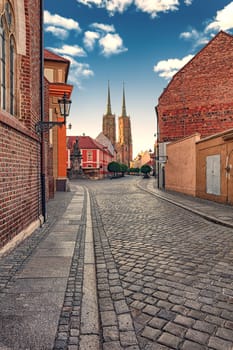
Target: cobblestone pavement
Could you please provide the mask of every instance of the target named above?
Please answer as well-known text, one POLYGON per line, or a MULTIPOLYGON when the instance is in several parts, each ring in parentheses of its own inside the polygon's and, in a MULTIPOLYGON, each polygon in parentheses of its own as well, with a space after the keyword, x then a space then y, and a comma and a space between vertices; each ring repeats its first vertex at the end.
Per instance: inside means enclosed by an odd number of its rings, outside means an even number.
MULTIPOLYGON (((72 186, 81 186, 86 190, 80 221, 75 219, 74 211, 76 204, 72 208, 70 225, 77 225, 78 229, 69 271, 64 291, 60 288, 64 296, 55 332, 53 350, 98 350, 92 341, 82 346, 83 334, 89 339, 95 334, 101 342, 101 350, 166 350, 170 349, 191 350, 233 350, 233 229, 215 224, 185 210, 145 192, 137 186, 138 178, 126 177, 115 180, 93 181, 76 181, 72 186), (88 227, 87 212, 87 196, 88 192, 90 197, 93 234, 94 238, 99 316, 99 333, 82 332, 84 322, 82 318, 83 300, 83 286, 85 259, 85 245, 88 240, 84 233, 88 227)), ((36 231, 20 245, 0 260, 0 298, 11 294, 18 276, 28 270, 31 258, 37 254, 39 245, 45 246, 49 234, 55 235, 57 222, 64 216, 64 224, 69 216, 67 209, 74 198, 74 192, 67 193, 57 193, 55 199, 49 202, 49 218, 45 225, 36 231)), ((46 346, 44 339, 49 331, 40 324, 40 342, 33 346, 1 347, 2 338, 0 337, 0 350, 52 350, 50 346, 46 346)), ((0 318, 0 329, 5 327, 0 318)), ((39 307, 35 318, 39 317, 39 307)), ((8 320, 17 323, 17 319, 8 320)))
POLYGON ((193 350, 209 349, 222 350, 233 350, 233 230, 207 221, 198 216, 162 200, 158 199, 136 187, 135 180, 130 178, 88 184, 91 195, 94 234, 95 239, 98 291, 100 315, 103 333, 103 350, 123 349, 164 350, 172 349, 193 350))

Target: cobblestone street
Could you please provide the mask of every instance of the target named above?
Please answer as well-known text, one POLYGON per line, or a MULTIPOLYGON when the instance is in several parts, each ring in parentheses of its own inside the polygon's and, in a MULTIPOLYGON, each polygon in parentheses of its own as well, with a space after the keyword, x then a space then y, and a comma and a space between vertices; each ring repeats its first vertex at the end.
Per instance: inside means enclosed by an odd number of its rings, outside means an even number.
POLYGON ((96 242, 98 289, 100 312, 103 329, 104 349, 121 349, 121 346, 133 346, 129 349, 178 349, 189 350, 208 349, 229 350, 233 348, 233 250, 232 229, 219 226, 173 205, 160 200, 136 188, 135 182, 122 179, 118 182, 92 185, 93 190, 92 203, 96 242))
MULTIPOLYGON (((57 194, 55 200, 51 201, 48 208, 49 218, 45 225, 37 230, 19 246, 0 259, 0 350, 62 350, 121 350, 166 350, 170 349, 191 350, 233 350, 233 229, 206 220, 197 215, 148 193, 138 187, 139 177, 126 177, 115 180, 93 181, 82 180, 71 183, 71 192, 57 194), (93 274, 93 263, 96 270, 96 278, 93 274), (91 245, 92 237, 93 233, 93 258, 91 245)), ((150 180, 140 179, 140 183, 145 187, 150 180)))

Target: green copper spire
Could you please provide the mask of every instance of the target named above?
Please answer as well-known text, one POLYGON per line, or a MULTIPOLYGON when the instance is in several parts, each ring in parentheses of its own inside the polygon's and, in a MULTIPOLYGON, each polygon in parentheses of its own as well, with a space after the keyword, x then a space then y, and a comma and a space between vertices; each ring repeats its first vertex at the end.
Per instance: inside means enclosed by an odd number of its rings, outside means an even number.
POLYGON ((110 93, 109 80, 108 82, 108 95, 107 110, 107 115, 112 115, 111 106, 110 93))
POLYGON ((127 116, 126 111, 125 98, 125 94, 124 81, 123 84, 123 97, 122 112, 122 116, 125 116, 123 117, 127 116))

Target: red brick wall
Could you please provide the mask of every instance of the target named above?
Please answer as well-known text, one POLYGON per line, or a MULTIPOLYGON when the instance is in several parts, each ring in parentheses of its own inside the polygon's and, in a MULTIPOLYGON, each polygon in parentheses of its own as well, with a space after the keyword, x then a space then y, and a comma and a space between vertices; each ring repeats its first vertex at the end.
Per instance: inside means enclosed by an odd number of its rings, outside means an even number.
MULTIPOLYGON (((41 213, 40 151, 40 141, 35 131, 35 124, 40 118, 40 30, 40 0, 25 0, 26 36, 26 55, 18 55, 17 60, 18 97, 19 95, 18 108, 20 112, 20 119, 10 115, 6 112, 0 111, 0 248, 15 236, 25 229, 32 223, 36 221, 41 213)), ((20 27, 20 22, 15 24, 20 27)))
POLYGON ((32 131, 34 131, 34 126, 40 114, 40 91, 39 87, 40 75, 40 13, 40 0, 26 0, 25 3, 27 7, 26 10, 26 56, 21 56, 20 73, 19 79, 20 83, 21 101, 20 105, 21 111, 21 117, 25 122, 28 128, 32 131))
POLYGON ((182 69, 176 74, 161 96, 157 107, 159 118, 159 141, 162 142, 176 140, 190 135, 199 132, 202 137, 210 135, 233 127, 233 67, 232 63, 233 59, 233 37, 223 32, 221 32, 182 69))
POLYGON ((38 167, 40 161, 40 154, 38 144, 28 136, 18 131, 7 125, 0 123, 0 199, 0 248, 21 231, 38 218, 40 212, 40 208, 39 185, 40 187, 38 167))

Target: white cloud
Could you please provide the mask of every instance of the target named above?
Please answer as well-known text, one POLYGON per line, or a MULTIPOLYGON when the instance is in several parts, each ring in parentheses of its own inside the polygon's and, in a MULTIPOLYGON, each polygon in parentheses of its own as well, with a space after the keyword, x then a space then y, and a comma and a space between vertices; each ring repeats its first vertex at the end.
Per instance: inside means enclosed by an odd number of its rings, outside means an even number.
POLYGON ((86 56, 86 52, 80 47, 77 45, 64 45, 60 48, 48 48, 48 49, 53 51, 57 53, 58 55, 62 55, 64 58, 64 55, 66 55, 78 57, 84 57, 86 56))
POLYGON ((100 34, 96 32, 91 31, 87 31, 84 33, 84 37, 83 41, 86 48, 91 51, 92 49, 93 51, 96 41, 100 38, 100 34))
POLYGON ((153 68, 154 72, 159 73, 159 76, 165 78, 165 79, 169 79, 187 63, 193 58, 193 55, 188 55, 180 59, 176 59, 178 58, 173 59, 163 60, 158 62, 153 68))
POLYGON ((135 0, 135 4, 138 9, 142 11, 150 14, 152 18, 156 17, 158 12, 162 12, 173 11, 177 10, 179 5, 179 0, 135 0))
POLYGON ((193 0, 184 0, 184 3, 188 6, 192 4, 193 0))
POLYGON ((77 61, 72 58, 67 57, 65 57, 71 61, 69 76, 69 82, 76 85, 80 88, 82 88, 82 81, 91 77, 94 76, 94 73, 90 68, 89 64, 83 63, 81 63, 77 61))
POLYGON ((77 0, 77 2, 83 4, 83 5, 87 5, 88 7, 92 7, 92 5, 95 5, 99 7, 102 7, 103 3, 103 1, 101 0, 77 0))
POLYGON ((123 13, 133 2, 133 0, 77 0, 77 2, 87 6, 89 7, 96 6, 102 8, 106 8, 106 9, 110 14, 114 14, 116 12, 123 13))
POLYGON ((59 36, 59 32, 60 34, 60 38, 62 39, 66 38, 69 34, 69 31, 73 30, 77 32, 81 32, 81 29, 78 22, 73 20, 72 18, 66 18, 56 14, 52 15, 49 11, 45 10, 44 13, 44 19, 45 31, 49 31, 56 36, 59 36), (53 31, 50 29, 54 29, 53 31))
POLYGON ((132 4, 133 0, 108 0, 110 1, 106 1, 106 9, 111 13, 109 14, 114 14, 116 12, 122 13, 132 4))
POLYGON ((118 54, 122 52, 127 51, 127 48, 124 47, 123 42, 121 38, 118 34, 111 34, 109 33, 107 34, 99 40, 99 44, 101 48, 103 55, 108 57, 109 56, 114 54, 118 54))
MULTIPOLYGON (((157 13, 177 10, 179 5, 179 0, 75 0, 80 3, 81 3, 90 7, 95 6, 99 7, 104 8, 112 15, 117 12, 122 13, 127 10, 130 5, 134 5, 137 9, 137 10, 148 13, 153 18, 157 16, 157 13)), ((185 0, 185 4, 190 4, 192 0, 185 0)))
POLYGON ((192 28, 188 31, 184 32, 180 34, 180 38, 194 42, 193 43, 193 49, 195 49, 200 46, 206 45, 209 41, 211 37, 213 37, 216 33, 217 32, 221 30, 226 31, 233 29, 233 2, 231 2, 221 10, 217 11, 215 18, 206 25, 203 31, 197 31, 196 29, 192 28))
POLYGON ((181 38, 188 41, 193 41, 193 49, 198 47, 198 46, 207 44, 209 40, 208 35, 204 34, 206 33, 199 32, 195 29, 193 28, 189 30, 191 31, 184 32, 180 34, 180 38, 181 38))
POLYGON ((84 34, 84 39, 83 41, 86 48, 86 49, 90 51, 94 49, 94 47, 96 44, 100 47, 101 51, 101 52, 104 56, 108 57, 112 55, 121 53, 127 51, 127 48, 124 47, 122 38, 118 35, 120 34, 115 33, 115 29, 113 25, 109 25, 101 23, 94 23, 89 26, 97 30, 95 31, 86 31, 84 34))
POLYGON ((190 31, 181 33, 180 36, 180 38, 187 39, 185 40, 193 39, 197 39, 199 38, 199 34, 197 30, 195 29, 191 29, 190 31))
POLYGON ((213 30, 214 31, 224 30, 225 31, 229 30, 233 28, 233 2, 231 2, 221 10, 217 11, 216 17, 215 17, 214 21, 208 24, 206 28, 207 33, 208 32, 213 30))
POLYGON ((115 28, 114 25, 109 25, 101 23, 94 23, 90 25, 92 26, 91 27, 97 30, 99 30, 105 32, 115 32, 115 28))
POLYGON ((69 33, 68 31, 62 28, 59 28, 55 26, 49 26, 45 28, 45 31, 48 32, 52 33, 53 35, 62 39, 68 38, 67 37, 69 33))

